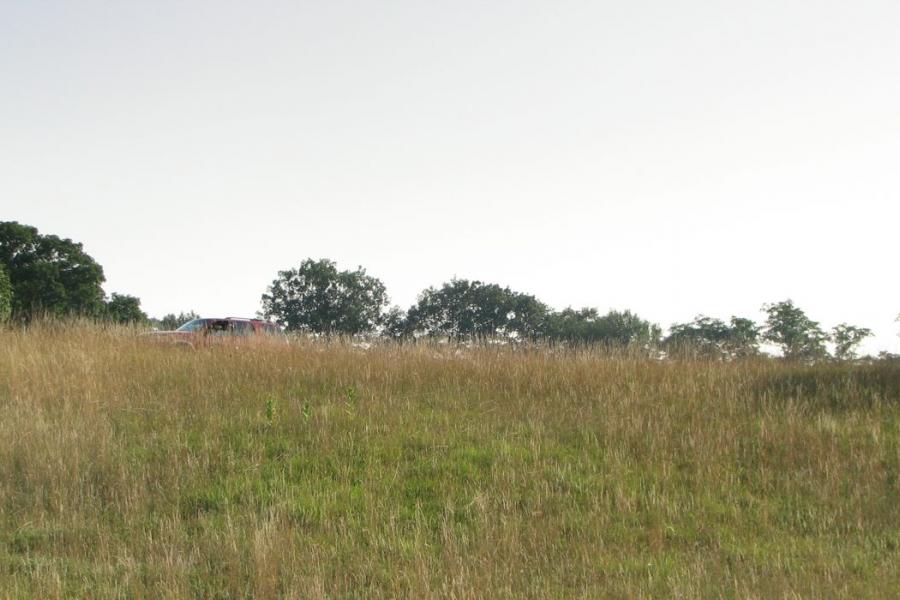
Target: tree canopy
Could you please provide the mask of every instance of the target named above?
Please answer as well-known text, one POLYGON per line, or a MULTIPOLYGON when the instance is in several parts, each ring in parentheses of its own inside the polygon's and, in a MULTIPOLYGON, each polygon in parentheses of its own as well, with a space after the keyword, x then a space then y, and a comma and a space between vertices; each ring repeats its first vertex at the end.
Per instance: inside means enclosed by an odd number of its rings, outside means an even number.
POLYGON ((326 259, 317 260, 305 259, 298 268, 281 271, 262 297, 262 314, 268 318, 273 318, 290 331, 305 331, 330 335, 338 334, 353 335, 373 332, 382 324, 384 311, 388 303, 385 285, 378 279, 368 275, 362 267, 354 271, 339 271, 335 263, 326 259))
POLYGON ((408 311, 408 330, 421 335, 440 336, 457 339, 470 338, 482 339, 491 337, 534 338, 542 334, 548 308, 532 296, 512 291, 507 287, 462 279, 454 279, 438 288, 429 287, 420 294, 417 303, 408 311))
POLYGON ((101 286, 105 280, 102 267, 84 251, 82 245, 71 240, 53 235, 41 235, 36 228, 14 222, 0 222, 0 263, 8 274, 12 289, 12 313, 14 317, 27 320, 39 315, 63 316, 72 314, 94 316, 101 314, 104 306, 104 293, 101 286))
POLYGON ((768 316, 763 333, 763 339, 780 346, 785 359, 792 360, 814 360, 827 356, 826 342, 828 337, 821 329, 818 322, 812 320, 789 299, 780 302, 766 305, 762 308, 768 316))
POLYGON ((111 321, 122 324, 139 324, 148 321, 147 315, 140 308, 140 299, 134 296, 113 293, 110 299, 105 303, 104 314, 105 318, 111 321))
POLYGON ((650 349, 658 345, 662 329, 657 325, 645 320, 628 310, 620 311, 612 310, 601 316, 596 308, 583 308, 576 311, 570 307, 560 312, 550 314, 545 331, 549 339, 562 341, 572 344, 598 344, 610 347, 624 347, 650 349))
POLYGON ((675 354, 683 354, 720 359, 745 357, 757 355, 760 329, 751 319, 732 317, 729 324, 720 319, 699 315, 690 323, 678 323, 671 325, 669 334, 663 343, 668 352, 675 354))
POLYGON ((831 340, 835 345, 835 350, 834 355, 837 360, 851 360, 856 358, 856 349, 863 340, 872 335, 871 329, 858 327, 846 323, 842 323, 832 328, 831 340))

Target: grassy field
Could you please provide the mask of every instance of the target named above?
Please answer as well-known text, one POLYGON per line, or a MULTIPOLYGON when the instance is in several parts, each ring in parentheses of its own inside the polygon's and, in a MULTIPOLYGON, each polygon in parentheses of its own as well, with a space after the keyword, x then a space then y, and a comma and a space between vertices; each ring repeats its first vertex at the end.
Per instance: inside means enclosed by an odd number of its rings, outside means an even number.
POLYGON ((140 342, 130 331, 47 325, 27 331, 0 331, 0 593, 5 597, 413 597, 417 598, 676 597, 796 598, 900 596, 900 365, 794 367, 771 361, 739 363, 661 362, 585 352, 423 346, 358 348, 345 344, 303 343, 280 347, 185 350, 140 342))

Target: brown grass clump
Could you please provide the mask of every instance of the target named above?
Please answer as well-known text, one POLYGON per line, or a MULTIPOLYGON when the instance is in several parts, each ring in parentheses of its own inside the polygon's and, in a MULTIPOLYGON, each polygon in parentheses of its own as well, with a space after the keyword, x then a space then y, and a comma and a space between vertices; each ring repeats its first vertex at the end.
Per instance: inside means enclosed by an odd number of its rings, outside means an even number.
POLYGON ((126 329, 49 324, 0 332, 0 590, 6 597, 450 597, 750 597, 894 596, 900 593, 900 482, 900 368, 896 364, 795 366, 765 360, 734 363, 660 362, 599 352, 380 345, 364 350, 351 344, 302 342, 245 349, 226 345, 193 351, 145 342, 126 329))

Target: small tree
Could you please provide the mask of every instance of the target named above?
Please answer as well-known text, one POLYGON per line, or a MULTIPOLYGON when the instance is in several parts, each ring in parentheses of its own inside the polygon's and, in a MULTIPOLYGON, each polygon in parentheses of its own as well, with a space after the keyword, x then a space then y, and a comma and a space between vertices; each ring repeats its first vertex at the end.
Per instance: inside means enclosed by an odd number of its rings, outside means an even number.
POLYGON ((821 358, 827 355, 825 344, 828 337, 821 329, 818 322, 813 321, 807 317, 803 311, 794 305, 792 301, 788 300, 763 306, 763 310, 768 314, 762 339, 781 346, 784 357, 789 360, 813 360, 821 358))
POLYGON ((275 319, 290 331, 306 331, 328 335, 353 335, 371 333, 381 325, 388 300, 384 284, 377 278, 368 275, 361 266, 355 271, 339 271, 334 262, 326 259, 317 260, 305 259, 299 268, 281 271, 262 297, 262 314, 266 317, 275 319))
POLYGON ((872 331, 867 328, 862 328, 850 325, 845 323, 841 323, 833 328, 831 336, 831 340, 835 345, 835 358, 838 360, 851 360, 856 358, 856 349, 863 340, 872 335, 872 331))
POLYGON ((147 315, 140 309, 140 299, 134 296, 113 293, 111 297, 105 304, 105 317, 111 321, 122 324, 135 324, 147 322, 147 315))

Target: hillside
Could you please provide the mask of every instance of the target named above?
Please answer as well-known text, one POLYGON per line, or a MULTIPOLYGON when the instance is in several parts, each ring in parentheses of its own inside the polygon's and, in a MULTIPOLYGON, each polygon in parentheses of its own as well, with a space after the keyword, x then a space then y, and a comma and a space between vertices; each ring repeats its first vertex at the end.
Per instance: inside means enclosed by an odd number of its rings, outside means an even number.
POLYGON ((189 351, 143 342, 128 329, 43 325, 24 331, 0 331, 0 590, 10 597, 457 597, 686 597, 887 596, 900 592, 900 433, 900 366, 895 364, 794 366, 770 360, 728 363, 652 361, 589 351, 378 345, 366 350, 344 343, 311 343, 189 351))

